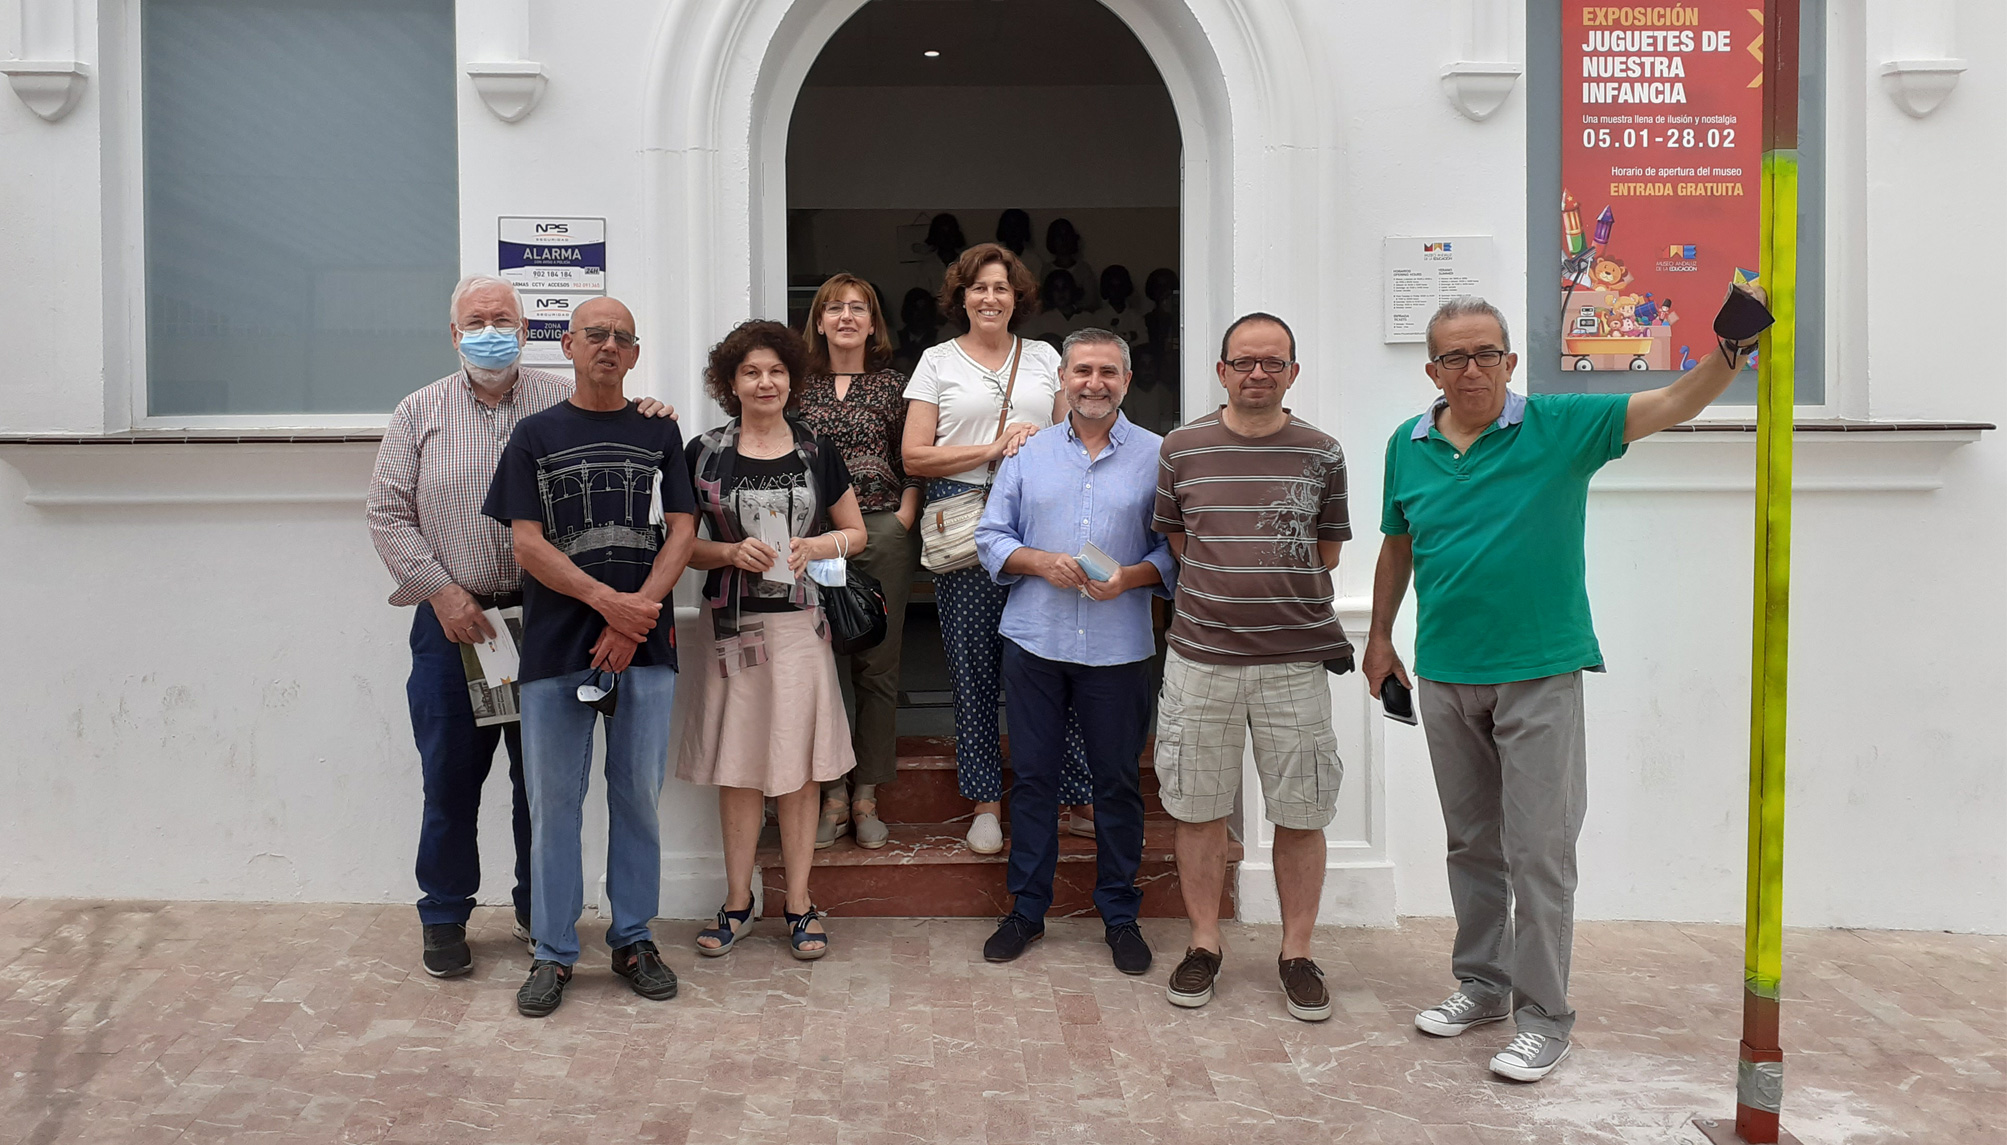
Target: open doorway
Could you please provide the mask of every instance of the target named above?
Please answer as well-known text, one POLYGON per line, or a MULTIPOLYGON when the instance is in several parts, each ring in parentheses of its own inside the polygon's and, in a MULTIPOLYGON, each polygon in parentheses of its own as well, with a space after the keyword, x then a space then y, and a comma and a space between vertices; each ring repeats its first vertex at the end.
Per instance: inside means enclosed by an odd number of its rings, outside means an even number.
MULTIPOLYGON (((1181 143, 1172 97, 1146 50, 1122 20, 1094 0, 875 0, 859 9, 827 42, 804 81, 791 119, 787 148, 787 257, 789 321, 799 329, 816 289, 830 274, 846 270, 873 283, 900 347, 896 367, 908 372, 923 349, 961 331, 932 304, 946 265, 967 246, 995 240, 1015 249, 1039 278, 1045 309, 1019 327, 1022 335, 1058 343, 1069 331, 1092 326, 1114 330, 1131 344, 1135 379, 1123 408, 1132 421, 1162 434, 1180 421, 1179 333, 1181 143)), ((909 611, 902 670, 901 734, 951 735, 952 704, 930 587, 922 584, 909 611)))

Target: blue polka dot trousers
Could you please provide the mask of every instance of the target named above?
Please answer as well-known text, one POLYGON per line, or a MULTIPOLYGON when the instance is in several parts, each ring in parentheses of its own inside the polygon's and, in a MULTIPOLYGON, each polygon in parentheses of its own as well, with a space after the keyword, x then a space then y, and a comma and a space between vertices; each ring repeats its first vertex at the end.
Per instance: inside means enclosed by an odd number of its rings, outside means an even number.
MULTIPOLYGON (((976 802, 1000 801, 1002 759, 998 713, 999 683, 1005 641, 999 630, 1009 589, 995 583, 981 566, 933 576, 944 644, 955 696, 956 751, 960 794, 976 802)), ((1093 788, 1078 723, 1070 714, 1064 736, 1065 762, 1060 776, 1059 803, 1065 807, 1092 804, 1093 788)))

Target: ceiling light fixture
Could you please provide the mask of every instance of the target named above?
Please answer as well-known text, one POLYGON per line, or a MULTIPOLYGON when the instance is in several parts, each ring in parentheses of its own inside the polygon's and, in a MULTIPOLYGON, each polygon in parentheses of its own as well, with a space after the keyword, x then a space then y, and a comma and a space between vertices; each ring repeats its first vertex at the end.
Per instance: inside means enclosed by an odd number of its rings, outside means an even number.
POLYGON ((927 58, 937 58, 941 56, 941 52, 939 50, 929 49, 923 51, 923 55, 927 58))

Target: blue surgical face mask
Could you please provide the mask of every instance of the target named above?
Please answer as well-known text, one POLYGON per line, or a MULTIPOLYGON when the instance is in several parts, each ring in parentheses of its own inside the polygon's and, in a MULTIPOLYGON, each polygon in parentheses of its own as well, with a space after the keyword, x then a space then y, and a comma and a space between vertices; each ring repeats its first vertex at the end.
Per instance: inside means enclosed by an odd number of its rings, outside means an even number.
POLYGON ((503 331, 489 326, 472 333, 461 332, 457 349, 469 364, 482 369, 496 370, 505 368, 517 359, 521 351, 521 346, 514 331, 503 331))

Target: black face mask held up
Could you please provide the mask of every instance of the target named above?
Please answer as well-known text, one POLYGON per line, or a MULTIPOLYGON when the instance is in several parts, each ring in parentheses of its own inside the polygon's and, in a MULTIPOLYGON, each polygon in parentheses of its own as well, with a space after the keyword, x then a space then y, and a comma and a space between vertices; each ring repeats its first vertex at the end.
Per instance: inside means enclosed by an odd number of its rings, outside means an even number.
POLYGON ((1721 342, 1724 355, 1732 365, 1740 344, 1760 334, 1774 324, 1775 318, 1765 303, 1748 291, 1739 287, 1732 287, 1714 321, 1713 328, 1721 342))

